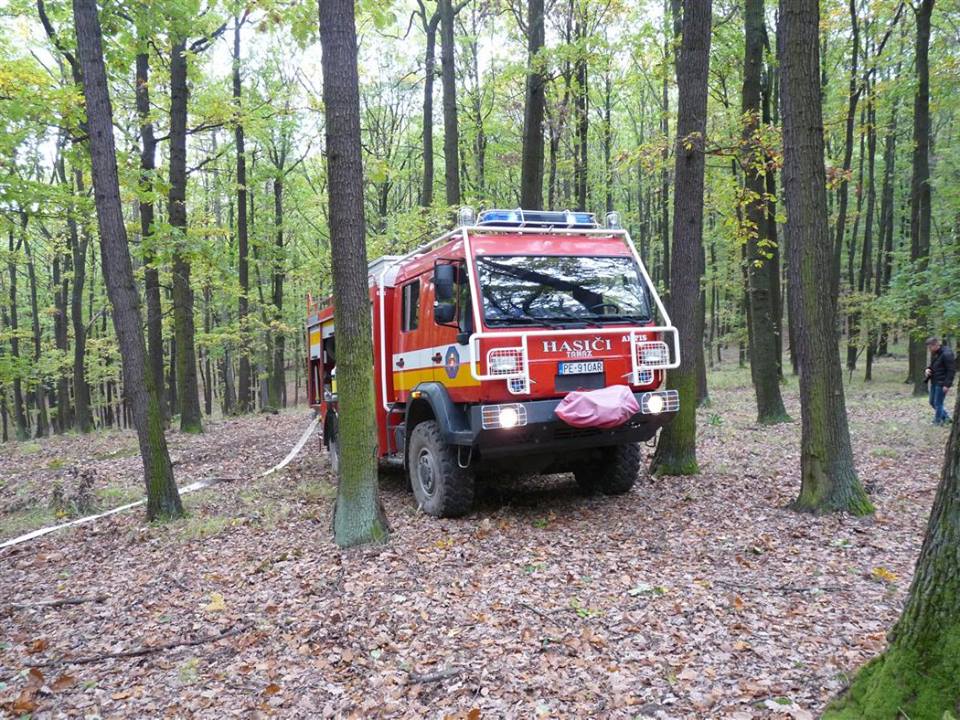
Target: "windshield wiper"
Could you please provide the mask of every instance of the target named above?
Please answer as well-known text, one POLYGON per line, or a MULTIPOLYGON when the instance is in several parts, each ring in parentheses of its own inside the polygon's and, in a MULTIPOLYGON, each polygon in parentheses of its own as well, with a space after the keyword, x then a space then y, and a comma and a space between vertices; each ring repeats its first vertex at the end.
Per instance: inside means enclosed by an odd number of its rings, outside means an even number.
POLYGON ((602 327, 593 317, 583 317, 577 316, 570 312, 565 310, 560 310, 565 318, 569 318, 570 321, 579 325, 598 327, 602 327))
POLYGON ((489 318, 485 321, 490 325, 517 325, 521 324, 528 325, 545 325, 549 327, 558 327, 562 328, 563 324, 546 318, 527 316, 516 316, 518 317, 498 318, 489 318))
POLYGON ((634 323, 649 322, 649 318, 644 316, 636 315, 608 315, 596 316, 591 319, 597 322, 630 322, 634 323))

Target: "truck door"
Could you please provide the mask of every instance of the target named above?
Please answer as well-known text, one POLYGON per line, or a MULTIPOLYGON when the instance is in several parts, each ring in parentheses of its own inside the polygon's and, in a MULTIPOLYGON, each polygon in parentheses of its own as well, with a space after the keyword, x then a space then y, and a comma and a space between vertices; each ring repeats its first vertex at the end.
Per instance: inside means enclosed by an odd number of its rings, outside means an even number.
POLYGON ((440 301, 454 304, 453 316, 449 322, 438 322, 432 311, 429 318, 434 334, 434 343, 443 360, 437 369, 436 380, 447 387, 455 401, 466 400, 465 393, 479 385, 479 381, 474 380, 470 371, 470 349, 468 340, 474 329, 469 280, 465 265, 460 262, 453 262, 454 272, 454 283, 450 300, 440 301))
POLYGON ((438 365, 433 348, 433 330, 429 314, 433 304, 432 286, 427 275, 421 275, 403 282, 398 286, 399 301, 396 305, 398 314, 396 326, 399 330, 393 360, 394 387, 398 401, 406 401, 409 392, 420 383, 434 381, 438 365))

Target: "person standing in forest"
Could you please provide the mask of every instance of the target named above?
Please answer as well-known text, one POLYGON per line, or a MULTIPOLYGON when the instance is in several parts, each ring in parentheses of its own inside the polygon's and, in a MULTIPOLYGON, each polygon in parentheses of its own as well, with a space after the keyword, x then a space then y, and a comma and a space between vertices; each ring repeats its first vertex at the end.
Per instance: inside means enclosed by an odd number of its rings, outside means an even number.
POLYGON ((942 344, 938 337, 929 337, 926 342, 926 346, 931 355, 930 363, 927 367, 925 373, 929 388, 929 402, 935 412, 933 425, 948 425, 951 419, 945 408, 946 395, 954 380, 956 368, 956 361, 954 353, 951 348, 942 344))

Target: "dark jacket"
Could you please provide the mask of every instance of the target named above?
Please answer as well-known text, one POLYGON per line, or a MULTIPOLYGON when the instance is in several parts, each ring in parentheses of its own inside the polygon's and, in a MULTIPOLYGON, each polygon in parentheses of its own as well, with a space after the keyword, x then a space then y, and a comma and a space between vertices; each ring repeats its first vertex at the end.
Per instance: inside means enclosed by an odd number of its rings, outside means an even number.
POLYGON ((953 351, 950 347, 943 345, 936 353, 932 354, 929 368, 931 371, 930 381, 935 385, 940 385, 948 387, 952 386, 954 380, 956 369, 956 359, 953 351))

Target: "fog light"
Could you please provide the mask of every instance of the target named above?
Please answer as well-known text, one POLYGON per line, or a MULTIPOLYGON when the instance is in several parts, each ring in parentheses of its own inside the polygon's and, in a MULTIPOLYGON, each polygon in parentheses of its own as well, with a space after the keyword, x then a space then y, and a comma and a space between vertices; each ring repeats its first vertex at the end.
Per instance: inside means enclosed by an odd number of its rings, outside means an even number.
POLYGON ((515 428, 519 421, 519 416, 516 409, 512 407, 505 407, 500 410, 499 419, 500 427, 506 429, 515 428))
POLYGON ((662 412, 664 408, 664 400, 662 396, 658 395, 649 395, 647 399, 647 409, 649 414, 658 414, 662 412))
POLYGON ((510 429, 525 426, 528 420, 525 407, 521 404, 513 404, 511 405, 488 405, 481 408, 482 429, 486 430, 501 429, 510 429))

